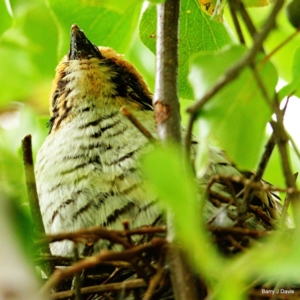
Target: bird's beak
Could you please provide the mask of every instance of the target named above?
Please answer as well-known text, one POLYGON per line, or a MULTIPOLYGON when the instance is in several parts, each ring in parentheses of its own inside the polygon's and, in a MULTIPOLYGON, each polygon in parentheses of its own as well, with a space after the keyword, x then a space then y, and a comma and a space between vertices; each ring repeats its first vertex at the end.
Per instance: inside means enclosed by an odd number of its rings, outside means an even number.
POLYGON ((103 58, 98 48, 89 41, 82 30, 75 24, 73 24, 71 28, 70 47, 70 49, 68 55, 68 59, 71 60, 91 59, 92 57, 103 58))

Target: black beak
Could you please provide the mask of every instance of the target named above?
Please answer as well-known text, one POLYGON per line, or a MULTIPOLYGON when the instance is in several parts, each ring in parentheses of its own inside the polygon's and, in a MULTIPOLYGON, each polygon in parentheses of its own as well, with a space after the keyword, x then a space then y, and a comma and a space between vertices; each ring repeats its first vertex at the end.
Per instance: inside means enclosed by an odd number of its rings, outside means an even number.
POLYGON ((71 27, 71 33, 70 48, 68 56, 69 60, 74 60, 89 59, 93 57, 102 58, 103 58, 98 48, 89 41, 81 29, 75 24, 74 23, 71 27))

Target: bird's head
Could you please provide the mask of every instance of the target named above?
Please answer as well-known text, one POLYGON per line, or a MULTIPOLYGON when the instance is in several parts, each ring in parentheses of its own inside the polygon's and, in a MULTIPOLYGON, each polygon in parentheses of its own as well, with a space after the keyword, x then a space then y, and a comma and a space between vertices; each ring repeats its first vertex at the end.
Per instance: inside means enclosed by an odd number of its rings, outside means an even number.
POLYGON ((88 104, 92 107, 97 107, 105 110, 108 108, 119 108, 124 105, 128 106, 129 108, 143 110, 152 110, 152 95, 142 76, 138 72, 133 65, 124 59, 123 56, 117 53, 113 49, 106 47, 98 47, 91 43, 80 28, 74 24, 71 28, 70 52, 61 60, 56 69, 56 75, 54 80, 50 97, 50 110, 51 114, 50 125, 58 128, 62 120, 68 118, 81 109, 82 105, 88 104))

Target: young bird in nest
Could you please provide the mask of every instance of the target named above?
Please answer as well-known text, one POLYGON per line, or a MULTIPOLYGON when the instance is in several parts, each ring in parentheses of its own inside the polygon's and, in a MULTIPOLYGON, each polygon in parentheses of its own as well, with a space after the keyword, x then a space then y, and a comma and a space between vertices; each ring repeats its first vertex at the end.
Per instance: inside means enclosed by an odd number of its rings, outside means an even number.
MULTIPOLYGON (((36 180, 42 216, 47 233, 54 234, 59 232, 72 231, 97 225, 113 229, 123 229, 122 220, 130 220, 132 228, 153 224, 161 215, 161 210, 156 204, 156 198, 147 193, 143 176, 140 166, 140 159, 153 148, 148 139, 124 116, 120 112, 120 108, 125 105, 150 133, 155 136, 156 132, 152 102, 152 95, 144 80, 132 64, 125 60, 111 48, 97 47, 91 43, 77 25, 72 25, 70 50, 57 67, 50 99, 50 132, 38 153, 36 163, 36 180)), ((210 224, 221 226, 233 226, 240 223, 236 203, 216 205, 214 201, 206 201, 203 218, 210 224)), ((204 187, 214 175, 234 176, 243 176, 227 159, 221 151, 211 148, 211 154, 207 172, 200 180, 200 185, 204 187)), ((280 211, 277 197, 267 191, 253 196, 251 203, 256 206, 271 219, 277 219, 280 211)), ((273 226, 255 214, 251 214, 245 218, 242 226, 250 228, 269 229, 273 226)), ((236 186, 234 191, 220 179, 212 185, 211 190, 225 196, 233 197, 233 191, 236 195, 243 189, 243 185, 236 186)), ((51 244, 52 255, 72 255, 72 242, 64 241, 51 244)), ((113 247, 109 242, 102 240, 94 244, 94 250, 113 247)), ((199 211, 199 223, 202 218, 199 211)))

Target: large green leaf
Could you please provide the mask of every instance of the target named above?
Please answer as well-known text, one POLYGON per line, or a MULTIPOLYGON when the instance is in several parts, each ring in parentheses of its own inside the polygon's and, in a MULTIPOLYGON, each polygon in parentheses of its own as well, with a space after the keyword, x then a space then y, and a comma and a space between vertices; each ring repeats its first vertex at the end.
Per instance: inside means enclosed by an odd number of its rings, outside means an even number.
MULTIPOLYGON (((94 0, 81 0, 81 3, 85 5, 96 6, 101 6, 110 10, 116 11, 117 12, 121 14, 125 12, 127 9, 133 5, 138 4, 145 2, 144 0, 100 0, 102 1, 94 0)), ((166 0, 149 0, 149 2, 157 4, 162 3, 166 0)))
POLYGON ((75 23, 82 29, 83 29, 90 40, 97 45, 108 46, 114 48, 117 52, 122 53, 127 51, 130 43, 132 35, 137 26, 138 19, 140 14, 141 7, 141 3, 137 5, 129 6, 121 13, 105 8, 100 4, 98 4, 94 1, 91 5, 88 1, 78 0, 70 1, 48 0, 49 5, 53 12, 58 24, 59 30, 59 39, 60 43, 59 50, 59 56, 65 55, 68 51, 69 45, 69 34, 71 25, 75 23))
MULTIPOLYGON (((178 76, 179 84, 178 86, 180 98, 193 99, 193 94, 190 86, 187 80, 189 69, 190 59, 192 55, 201 51, 207 51, 218 50, 225 45, 231 42, 231 40, 223 24, 210 20, 210 17, 205 14, 195 0, 184 0, 181 2, 180 23, 179 48, 179 72, 178 76)), ((143 14, 140 25, 140 36, 143 43, 154 53, 156 52, 156 6, 150 5, 143 14)))
MULTIPOLYGON (((200 121, 199 126, 200 133, 208 128, 209 136, 215 138, 219 144, 238 165, 240 168, 253 169, 258 161, 264 137, 266 125, 271 116, 271 110, 257 85, 256 81, 250 68, 248 67, 241 72, 238 78, 225 87, 206 104, 199 114, 200 121)), ((226 69, 242 57, 246 50, 243 46, 233 46, 216 54, 200 54, 196 56, 192 64, 191 72, 189 77, 197 99, 201 98, 209 88, 213 86, 218 78, 224 73, 226 69)), ((259 75, 263 82, 268 95, 272 100, 277 80, 277 74, 275 68, 268 62, 265 66, 257 68, 259 75)))
POLYGON ((9 12, 9 8, 10 10, 9 6, 8 8, 4 0, 0 1, 0 35, 0 39, 1 41, 1 36, 7 29, 11 27, 12 23, 12 17, 9 12))
POLYGON ((294 56, 293 64, 292 69, 293 78, 291 82, 282 88, 279 93, 280 99, 282 99, 287 96, 293 94, 298 96, 299 98, 300 96, 300 48, 298 48, 295 53, 294 56))
POLYGON ((35 108, 40 109, 41 106, 47 107, 48 103, 47 99, 51 85, 51 79, 54 74, 54 69, 57 62, 56 50, 57 44, 56 29, 49 11, 42 0, 37 0, 33 2, 12 1, 12 8, 14 15, 14 26, 6 31, 1 41, 0 50, 0 91, 0 106, 6 106, 11 101, 26 101, 28 98, 35 108), (46 81, 49 85, 44 85, 46 81))
MULTIPOLYGON (((282 47, 277 50, 270 58, 271 62, 273 63, 277 70, 280 77, 289 82, 292 78, 292 58, 296 50, 299 46, 300 40, 300 36, 299 34, 282 47)), ((285 9, 282 9, 279 13, 276 19, 276 26, 272 29, 271 33, 268 37, 264 42, 264 47, 267 53, 267 54, 271 52, 275 49, 284 41, 294 33, 295 33, 295 29, 289 22, 286 15, 285 9)), ((256 27, 256 28, 260 29, 267 19, 272 8, 272 4, 268 6, 263 8, 251 8, 247 9, 250 16, 256 27)), ((248 45, 252 44, 253 36, 248 33, 247 29, 243 26, 243 22, 241 22, 243 30, 243 33, 248 45)), ((229 10, 225 10, 226 20, 231 28, 234 28, 230 14, 229 10)))
POLYGON ((93 6, 98 8, 100 7, 107 8, 105 9, 116 11, 116 12, 121 14, 123 13, 129 8, 133 5, 142 3, 144 1, 142 0, 100 0, 102 1, 94 0, 81 0, 79 1, 82 5, 87 6, 93 6))
POLYGON ((204 196, 200 194, 199 188, 195 184, 195 180, 191 170, 184 165, 182 157, 178 149, 169 145, 163 147, 156 146, 156 149, 147 156, 144 161, 144 171, 149 181, 149 185, 158 197, 163 205, 172 213, 174 225, 174 230, 177 234, 177 238, 183 243, 197 269, 202 271, 204 275, 210 277, 216 275, 223 264, 224 263, 211 246, 208 241, 206 230, 204 230, 201 209, 201 202, 206 201, 204 196), (203 251, 204 247, 207 250, 203 251))

